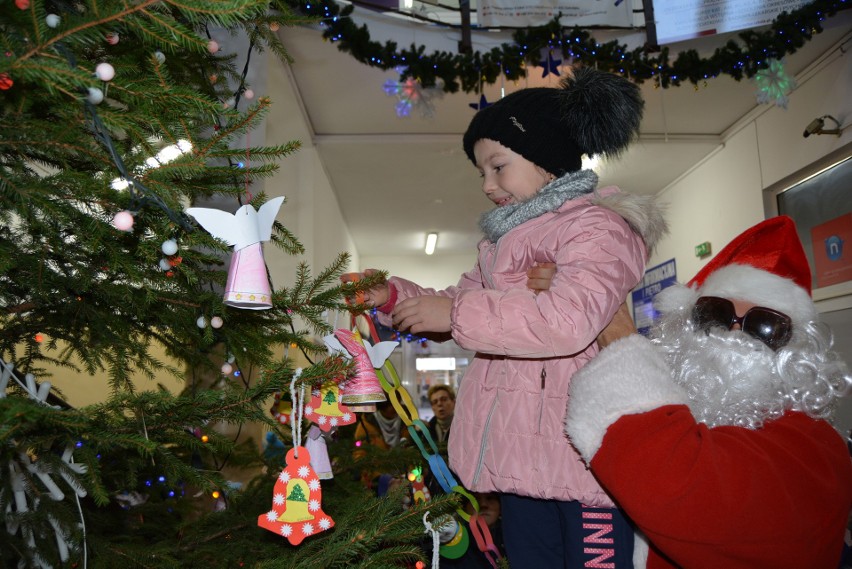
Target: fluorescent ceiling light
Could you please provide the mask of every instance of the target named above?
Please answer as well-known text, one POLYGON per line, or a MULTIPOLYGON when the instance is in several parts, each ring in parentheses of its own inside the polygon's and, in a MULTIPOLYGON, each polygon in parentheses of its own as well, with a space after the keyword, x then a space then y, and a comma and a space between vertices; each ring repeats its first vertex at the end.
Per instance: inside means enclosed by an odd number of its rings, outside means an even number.
POLYGON ((452 357, 446 358, 435 358, 431 357, 429 358, 416 358, 415 364, 417 371, 454 370, 456 369, 456 358, 452 357))
POLYGON ((438 237, 438 233, 429 233, 427 236, 425 248, 425 252, 427 255, 431 255, 435 252, 438 237))

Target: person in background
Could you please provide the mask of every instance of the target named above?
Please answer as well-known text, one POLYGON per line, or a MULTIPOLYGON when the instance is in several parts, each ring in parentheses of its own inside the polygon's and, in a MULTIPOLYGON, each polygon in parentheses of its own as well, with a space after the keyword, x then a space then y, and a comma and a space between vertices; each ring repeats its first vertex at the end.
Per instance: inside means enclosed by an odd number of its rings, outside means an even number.
POLYGON ((568 388, 573 375, 599 353, 598 337, 642 278, 651 249, 667 227, 653 197, 629 195, 614 187, 597 188, 597 174, 581 168, 582 155, 618 155, 637 135, 644 104, 637 86, 621 76, 581 67, 556 88, 524 88, 477 112, 464 135, 463 149, 482 176, 482 191, 494 207, 479 219, 484 234, 475 266, 453 287, 443 290, 428 289, 396 276, 364 293, 365 304, 376 307, 379 320, 413 333, 449 334, 459 346, 476 354, 460 384, 448 447, 450 468, 469 491, 500 493, 505 546, 512 567, 582 567, 602 563, 614 568, 631 567, 634 531, 580 459, 562 431, 568 388), (529 290, 526 271, 540 263, 554 263, 555 271, 549 290, 529 290), (589 518, 605 529, 589 529, 589 518))
POLYGON ((439 445, 448 441, 451 424, 454 416, 456 395, 454 390, 451 386, 442 384, 431 385, 428 391, 428 397, 434 416, 429 420, 428 425, 429 431, 435 443, 439 445))
POLYGON ((637 568, 838 569, 852 502, 852 462, 842 436, 829 422, 838 400, 852 389, 852 374, 832 348, 831 331, 820 322, 811 294, 811 271, 792 219, 779 215, 746 230, 721 251, 687 284, 665 288, 655 299, 655 308, 662 314, 649 339, 634 333, 612 343, 574 377, 571 386, 565 430, 593 473, 648 540, 637 540, 637 568))
MULTIPOLYGON (((479 550, 473 537, 469 535, 469 524, 459 519, 458 514, 453 514, 456 524, 451 524, 450 530, 459 530, 459 524, 464 526, 463 531, 468 532, 468 546, 461 555, 442 556, 440 566, 445 569, 492 569, 492 565, 485 554, 479 550)), ((495 493, 472 493, 479 506, 479 515, 488 527, 493 543, 501 555, 505 557, 501 519, 500 495, 495 493)), ((445 541, 444 545, 458 541, 458 537, 453 531, 441 535, 445 541)), ((432 544, 431 539, 423 543, 427 558, 431 557, 432 551, 432 544)), ((475 512, 472 503, 467 501, 464 508, 467 513, 471 515, 475 512)))
POLYGON ((389 449, 408 442, 409 436, 408 430, 389 399, 376 404, 376 411, 372 413, 359 413, 357 425, 354 437, 356 444, 360 441, 385 449, 389 449))
MULTIPOLYGON (((388 450, 409 443, 409 432, 390 401, 387 400, 376 404, 376 411, 371 413, 359 413, 354 436, 355 449, 352 457, 357 460, 363 459, 367 454, 364 445, 370 445, 380 449, 388 450)), ((361 482, 367 487, 375 490, 379 497, 384 496, 388 489, 388 483, 396 477, 402 477, 402 473, 392 474, 366 469, 360 473, 361 482)))

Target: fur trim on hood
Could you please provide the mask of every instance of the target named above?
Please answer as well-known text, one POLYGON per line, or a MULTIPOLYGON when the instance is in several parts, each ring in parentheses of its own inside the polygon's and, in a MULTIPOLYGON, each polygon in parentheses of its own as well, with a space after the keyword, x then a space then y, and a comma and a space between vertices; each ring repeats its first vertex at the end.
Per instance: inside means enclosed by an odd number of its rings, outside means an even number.
POLYGON ((646 246, 647 254, 649 258, 662 237, 668 233, 668 224, 664 217, 665 209, 653 195, 639 195, 622 192, 618 192, 606 196, 596 195, 592 203, 609 209, 620 215, 643 240, 646 246))

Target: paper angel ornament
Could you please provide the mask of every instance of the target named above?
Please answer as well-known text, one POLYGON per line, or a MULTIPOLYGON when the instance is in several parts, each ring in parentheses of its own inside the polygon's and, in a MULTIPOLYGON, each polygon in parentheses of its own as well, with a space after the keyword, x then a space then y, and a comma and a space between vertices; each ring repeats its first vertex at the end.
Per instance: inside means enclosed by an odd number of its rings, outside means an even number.
POLYGON ((323 480, 327 480, 333 478, 333 474, 331 464, 328 453, 326 439, 322 436, 322 432, 316 424, 312 424, 308 431, 305 447, 310 452, 310 463, 316 474, 318 479, 323 480))
POLYGON ((285 197, 272 198, 257 210, 249 204, 243 205, 234 215, 218 209, 202 208, 187 208, 186 213, 194 218, 206 230, 215 237, 221 239, 234 247, 226 283, 224 301, 226 305, 244 309, 259 310, 272 308, 271 289, 262 249, 262 243, 271 239, 272 226, 285 197))
POLYGON ((323 512, 321 504, 321 488, 320 481, 310 464, 310 452, 304 447, 297 447, 289 451, 285 459, 287 466, 279 475, 273 490, 272 509, 258 517, 258 526, 284 537, 293 545, 298 545, 307 537, 329 529, 334 525, 333 519, 323 512))
POLYGON ((341 402, 347 405, 360 404, 366 404, 385 401, 386 397, 374 369, 381 368, 399 342, 380 342, 373 346, 367 341, 362 340, 361 335, 357 330, 353 331, 338 328, 333 334, 323 338, 324 342, 329 349, 331 353, 337 353, 355 361, 355 374, 347 380, 342 388, 341 402))

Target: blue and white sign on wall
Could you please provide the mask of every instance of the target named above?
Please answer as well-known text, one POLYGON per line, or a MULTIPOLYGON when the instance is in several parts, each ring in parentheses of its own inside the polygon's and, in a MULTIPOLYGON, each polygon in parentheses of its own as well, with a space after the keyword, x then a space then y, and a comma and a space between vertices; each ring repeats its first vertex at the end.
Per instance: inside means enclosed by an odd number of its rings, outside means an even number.
POLYGON ((674 285, 677 279, 675 258, 647 270, 640 285, 632 292, 633 316, 639 334, 647 335, 658 314, 653 307, 653 298, 666 287, 674 285))

